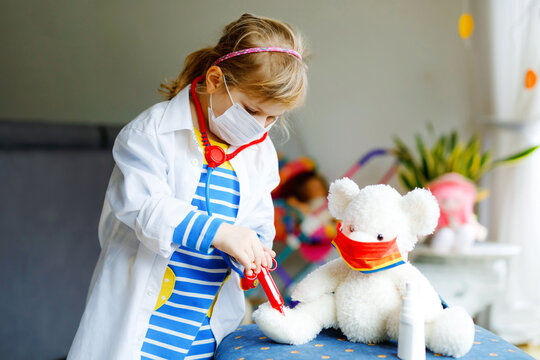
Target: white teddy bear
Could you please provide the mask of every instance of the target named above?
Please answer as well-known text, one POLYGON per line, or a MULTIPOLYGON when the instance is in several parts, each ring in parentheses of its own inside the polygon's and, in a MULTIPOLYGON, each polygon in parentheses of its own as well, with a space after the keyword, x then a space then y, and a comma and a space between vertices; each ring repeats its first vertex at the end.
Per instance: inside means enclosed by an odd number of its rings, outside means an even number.
POLYGON ((416 189, 403 196, 389 185, 371 185, 360 190, 352 180, 345 178, 331 184, 328 198, 331 214, 343 223, 334 244, 341 256, 310 273, 293 291, 292 299, 300 303, 294 308, 285 308, 285 317, 267 303, 261 305, 253 314, 253 319, 264 333, 275 342, 297 345, 312 341, 322 329, 332 327, 340 329, 349 340, 355 342, 374 343, 399 339, 399 316, 407 282, 414 282, 422 305, 425 327, 425 339, 427 348, 434 352, 449 356, 460 357, 466 354, 472 346, 475 331, 472 319, 462 308, 452 306, 443 310, 439 296, 426 278, 413 266, 407 262, 407 253, 413 249, 418 237, 433 233, 440 213, 437 202, 428 190, 416 189))

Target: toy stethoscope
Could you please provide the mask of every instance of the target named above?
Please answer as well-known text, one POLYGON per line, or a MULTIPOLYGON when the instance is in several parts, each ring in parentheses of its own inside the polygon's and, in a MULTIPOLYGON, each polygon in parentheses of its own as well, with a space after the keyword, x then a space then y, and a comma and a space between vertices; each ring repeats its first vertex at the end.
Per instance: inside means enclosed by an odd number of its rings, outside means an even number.
MULTIPOLYGON (((210 178, 213 171, 216 167, 233 158, 241 151, 250 146, 263 142, 267 137, 268 133, 266 132, 261 138, 241 146, 233 152, 228 154, 219 146, 211 144, 206 133, 203 110, 195 90, 198 83, 206 77, 202 74, 192 82, 190 90, 196 108, 199 126, 204 147, 204 155, 208 164, 207 169, 207 173, 205 194, 206 206, 208 215, 212 215, 210 204, 210 178)), ((240 264, 233 258, 217 249, 215 251, 219 251, 224 259, 232 269, 238 273, 242 277, 244 277, 243 271, 239 268, 240 264)))

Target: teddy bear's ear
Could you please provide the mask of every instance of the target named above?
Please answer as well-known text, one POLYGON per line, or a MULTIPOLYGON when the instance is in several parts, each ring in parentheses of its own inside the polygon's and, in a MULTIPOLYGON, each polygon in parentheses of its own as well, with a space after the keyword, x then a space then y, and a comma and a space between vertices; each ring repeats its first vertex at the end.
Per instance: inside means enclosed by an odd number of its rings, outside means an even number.
POLYGON ((417 235, 423 236, 431 234, 435 229, 437 225, 440 213, 440 210, 436 199, 429 190, 416 188, 416 189, 411 191, 402 198, 402 205, 410 220, 410 224, 411 232, 417 235))
POLYGON ((335 181, 330 185, 328 199, 328 206, 331 213, 336 219, 342 220, 345 210, 353 198, 358 194, 360 190, 357 184, 348 178, 343 178, 335 181))

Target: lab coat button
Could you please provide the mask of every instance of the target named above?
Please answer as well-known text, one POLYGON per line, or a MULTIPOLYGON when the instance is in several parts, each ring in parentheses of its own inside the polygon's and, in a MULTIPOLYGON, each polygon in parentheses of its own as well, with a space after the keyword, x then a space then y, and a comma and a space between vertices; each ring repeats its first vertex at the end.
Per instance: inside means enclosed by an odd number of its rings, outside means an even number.
POLYGON ((199 161, 196 159, 192 159, 192 164, 193 166, 197 166, 199 165, 199 161))
POLYGON ((149 296, 153 296, 154 294, 155 293, 153 289, 149 289, 147 292, 148 297, 149 296))

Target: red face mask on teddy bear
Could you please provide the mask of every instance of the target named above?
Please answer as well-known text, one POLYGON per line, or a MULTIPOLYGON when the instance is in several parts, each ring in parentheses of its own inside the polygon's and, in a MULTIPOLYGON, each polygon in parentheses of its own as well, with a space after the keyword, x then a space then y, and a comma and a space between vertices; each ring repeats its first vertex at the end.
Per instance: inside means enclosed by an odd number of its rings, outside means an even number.
POLYGON ((373 273, 394 267, 405 263, 397 245, 397 237, 390 241, 373 243, 355 241, 344 234, 341 230, 341 224, 337 225, 337 237, 332 241, 332 245, 336 248, 343 259, 352 269, 365 273, 373 273))

